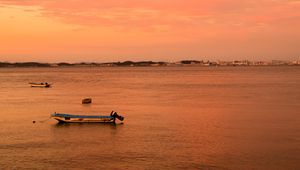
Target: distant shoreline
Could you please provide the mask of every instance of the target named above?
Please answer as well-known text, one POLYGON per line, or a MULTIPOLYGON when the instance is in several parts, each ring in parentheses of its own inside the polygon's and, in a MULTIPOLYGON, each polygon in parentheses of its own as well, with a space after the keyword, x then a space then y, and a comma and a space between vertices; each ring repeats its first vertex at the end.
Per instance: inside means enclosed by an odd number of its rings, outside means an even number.
POLYGON ((165 62, 159 61, 161 62, 147 61, 136 61, 112 62, 99 63, 93 62, 68 63, 67 62, 51 63, 29 62, 17 62, 13 63, 9 62, 0 62, 0 68, 2 67, 6 68, 8 67, 12 68, 17 67, 157 67, 180 66, 201 66, 205 67, 214 66, 300 66, 300 60, 296 61, 291 61, 273 60, 269 62, 265 61, 252 61, 244 60, 238 61, 240 60, 230 61, 206 61, 200 60, 202 61, 194 60, 181 60, 183 61, 173 62, 165 62))

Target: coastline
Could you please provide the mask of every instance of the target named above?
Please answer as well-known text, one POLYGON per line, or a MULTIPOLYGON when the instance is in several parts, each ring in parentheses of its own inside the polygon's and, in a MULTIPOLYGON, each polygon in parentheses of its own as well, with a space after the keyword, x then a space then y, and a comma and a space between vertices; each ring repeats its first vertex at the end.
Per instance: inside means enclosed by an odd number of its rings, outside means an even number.
POLYGON ((244 66, 300 66, 300 60, 296 61, 283 61, 279 60, 265 61, 250 61, 246 60, 238 61, 209 61, 185 60, 175 62, 166 62, 158 61, 160 62, 148 61, 136 61, 112 62, 99 63, 93 62, 68 63, 67 62, 51 63, 29 62, 18 62, 14 63, 8 62, 0 62, 0 68, 4 68, 27 67, 174 67, 191 66, 200 67, 223 66, 227 67, 244 66))

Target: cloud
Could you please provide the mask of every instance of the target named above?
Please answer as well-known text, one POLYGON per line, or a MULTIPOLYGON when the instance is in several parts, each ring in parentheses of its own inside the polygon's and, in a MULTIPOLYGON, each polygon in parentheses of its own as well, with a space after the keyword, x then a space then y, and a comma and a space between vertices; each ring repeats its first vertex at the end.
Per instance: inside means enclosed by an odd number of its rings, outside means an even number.
POLYGON ((58 0, 0 0, 0 5, 36 6, 40 8, 40 12, 43 16, 57 19, 68 24, 74 24, 86 26, 104 26, 131 29, 155 29, 159 28, 170 29, 178 27, 182 28, 209 27, 213 25, 219 26, 244 26, 250 27, 265 24, 265 25, 274 24, 278 22, 282 22, 294 24, 295 20, 299 19, 299 1, 295 0, 217 0, 208 1, 200 0, 167 0, 163 1, 155 0, 125 0, 121 1, 117 0, 103 1, 67 0, 62 1, 58 0))
POLYGON ((0 0, 0 5, 6 7, 16 6, 22 8, 24 12, 31 12, 31 7, 35 7, 34 10, 38 10, 40 16, 66 24, 75 26, 74 30, 87 30, 90 28, 104 28, 119 32, 127 32, 125 31, 139 32, 143 34, 161 34, 154 36, 159 36, 163 33, 169 37, 174 36, 185 38, 193 39, 223 37, 242 37, 249 36, 253 33, 262 32, 266 32, 273 28, 273 32, 287 30, 296 33, 300 28, 300 10, 299 12, 300 4, 298 0, 214 0, 210 1, 200 0, 166 0, 162 1, 158 0, 117 0, 103 1, 67 0, 0 0))

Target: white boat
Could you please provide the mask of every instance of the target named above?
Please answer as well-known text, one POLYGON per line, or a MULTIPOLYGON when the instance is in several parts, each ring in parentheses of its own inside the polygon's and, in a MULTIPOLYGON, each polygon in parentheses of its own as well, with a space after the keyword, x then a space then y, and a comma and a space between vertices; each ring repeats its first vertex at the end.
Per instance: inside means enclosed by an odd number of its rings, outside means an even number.
POLYGON ((115 123, 116 118, 117 119, 121 121, 125 120, 124 119, 124 117, 117 114, 117 112, 112 111, 110 115, 109 116, 91 115, 77 115, 73 114, 57 113, 56 112, 52 114, 51 113, 51 118, 53 118, 60 122, 61 123, 115 123))
POLYGON ((29 83, 31 87, 43 87, 47 88, 51 86, 51 84, 49 84, 46 82, 44 83, 29 83))

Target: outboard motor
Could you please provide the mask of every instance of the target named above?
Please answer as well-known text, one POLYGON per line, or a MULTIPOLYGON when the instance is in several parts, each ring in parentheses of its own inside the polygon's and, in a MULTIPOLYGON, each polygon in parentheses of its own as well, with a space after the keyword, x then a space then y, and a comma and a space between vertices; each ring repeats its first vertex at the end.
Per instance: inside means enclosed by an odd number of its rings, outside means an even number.
POLYGON ((121 121, 125 120, 124 119, 124 117, 117 114, 117 112, 112 111, 111 114, 112 117, 114 117, 114 120, 116 118, 120 120, 121 121))
POLYGON ((115 117, 121 121, 125 120, 124 119, 124 117, 117 114, 117 112, 115 112, 115 117))

